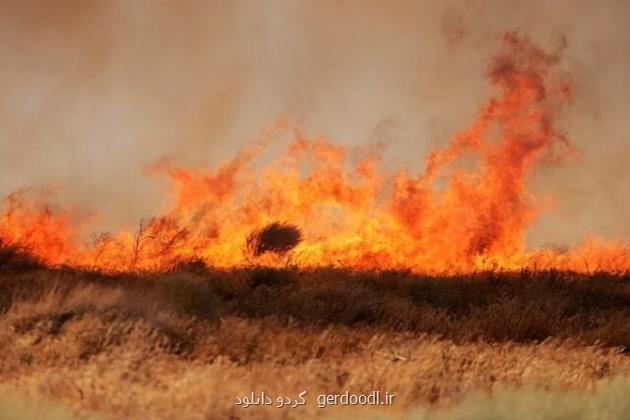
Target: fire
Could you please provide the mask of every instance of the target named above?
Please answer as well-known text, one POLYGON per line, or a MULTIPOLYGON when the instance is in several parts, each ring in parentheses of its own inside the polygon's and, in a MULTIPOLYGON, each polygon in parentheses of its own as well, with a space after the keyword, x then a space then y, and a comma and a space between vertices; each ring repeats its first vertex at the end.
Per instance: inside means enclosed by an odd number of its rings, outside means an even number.
POLYGON ((280 123, 255 147, 244 150, 229 162, 212 169, 192 169, 176 166, 166 158, 151 166, 151 172, 167 175, 171 182, 172 207, 164 214, 144 222, 136 229, 101 235, 84 245, 80 240, 87 228, 86 223, 76 221, 76 211, 71 208, 54 212, 24 194, 13 194, 7 199, 0 226, 2 243, 17 244, 51 266, 62 264, 110 271, 163 269, 192 258, 202 258, 209 266, 235 267, 253 264, 274 265, 288 263, 304 268, 330 265, 358 269, 409 269, 417 272, 452 273, 491 269, 568 269, 578 271, 602 270, 627 272, 630 268, 630 247, 624 243, 609 243, 590 237, 581 246, 565 251, 546 249, 525 252, 524 233, 538 215, 543 203, 527 189, 526 177, 541 159, 572 153, 569 143, 553 124, 557 113, 571 98, 570 84, 552 72, 558 55, 544 53, 525 38, 511 32, 504 35, 501 49, 489 65, 488 76, 495 93, 484 103, 473 124, 455 136, 446 147, 428 154, 423 171, 415 175, 404 170, 389 172, 381 165, 379 148, 349 150, 322 137, 307 138, 298 127, 280 123), (251 232, 276 221, 291 223, 300 228, 304 240, 282 258, 270 254, 248 255, 245 240, 251 232), (259 158, 273 137, 290 137, 285 154, 262 166, 259 158))

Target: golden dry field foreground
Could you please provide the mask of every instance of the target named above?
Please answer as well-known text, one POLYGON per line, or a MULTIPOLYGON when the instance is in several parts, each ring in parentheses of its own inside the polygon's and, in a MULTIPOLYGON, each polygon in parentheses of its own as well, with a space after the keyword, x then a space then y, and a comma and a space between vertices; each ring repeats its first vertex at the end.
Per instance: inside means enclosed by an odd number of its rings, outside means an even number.
POLYGON ((0 374, 3 398, 0 407, 1 418, 223 419, 320 417, 325 418, 629 418, 630 354, 630 278, 626 275, 557 272, 482 273, 442 278, 425 277, 403 272, 355 272, 333 268, 308 271, 265 269, 214 271, 195 261, 162 274, 131 274, 107 275, 67 269, 46 269, 6 254, 0 264, 0 374), (395 395, 392 405, 339 405, 322 407, 326 394, 371 394, 374 390, 395 395), (277 398, 284 396, 303 405, 278 407, 277 398), (272 404, 236 405, 253 393, 255 402, 272 404))

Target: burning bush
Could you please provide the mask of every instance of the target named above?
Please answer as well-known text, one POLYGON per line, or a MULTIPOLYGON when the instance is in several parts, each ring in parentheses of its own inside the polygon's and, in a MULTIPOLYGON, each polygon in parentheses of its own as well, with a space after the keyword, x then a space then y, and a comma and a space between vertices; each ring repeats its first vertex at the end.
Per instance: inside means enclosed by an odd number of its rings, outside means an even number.
POLYGON ((203 258, 199 257, 193 257, 186 259, 182 260, 175 263, 170 272, 186 272, 197 275, 203 275, 209 273, 209 268, 206 262, 203 258))
POLYGON ((283 254, 289 251, 299 244, 302 240, 302 236, 301 231, 295 226, 287 223, 275 222, 250 233, 247 238, 246 245, 247 250, 251 255, 258 256, 268 252, 279 254, 283 254))
POLYGON ((17 271, 25 271, 41 267, 41 262, 28 252, 19 246, 7 243, 0 238, 0 269, 9 269, 17 271))

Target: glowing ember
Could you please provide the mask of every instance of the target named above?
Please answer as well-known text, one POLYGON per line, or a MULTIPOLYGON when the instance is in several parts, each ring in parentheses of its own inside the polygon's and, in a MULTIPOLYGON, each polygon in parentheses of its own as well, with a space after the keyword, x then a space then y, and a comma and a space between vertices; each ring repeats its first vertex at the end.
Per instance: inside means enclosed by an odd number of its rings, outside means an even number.
POLYGON ((389 174, 381 167, 377 153, 357 156, 323 138, 308 139, 296 128, 281 124, 276 131, 293 136, 286 153, 261 169, 255 163, 263 148, 241 152, 235 159, 213 170, 194 170, 177 167, 164 160, 152 166, 155 171, 168 175, 172 182, 173 206, 168 213, 142 223, 138 230, 100 236, 86 246, 77 241, 86 227, 73 222, 72 210, 54 213, 23 194, 9 196, 1 219, 0 238, 6 244, 18 244, 49 265, 63 264, 112 271, 165 269, 185 259, 202 258, 210 265, 229 268, 253 263, 273 266, 279 260, 266 252, 248 253, 246 243, 249 234, 281 219, 297 227, 303 234, 302 241, 286 253, 292 263, 302 267, 333 265, 357 269, 409 269, 420 272, 451 273, 487 269, 568 269, 578 271, 606 270, 626 272, 630 270, 630 246, 589 239, 577 248, 562 252, 555 250, 524 251, 523 234, 535 219, 541 206, 524 184, 528 173, 542 156, 570 151, 567 140, 554 129, 555 112, 571 98, 569 85, 550 73, 557 58, 536 48, 529 40, 509 32, 503 38, 502 49, 492 61, 487 74, 496 92, 482 107, 474 124, 454 137, 446 148, 429 153, 423 173, 412 175, 405 171, 389 174), (464 168, 459 162, 475 158, 475 169, 464 168), (436 188, 436 182, 446 179, 444 188, 436 188))

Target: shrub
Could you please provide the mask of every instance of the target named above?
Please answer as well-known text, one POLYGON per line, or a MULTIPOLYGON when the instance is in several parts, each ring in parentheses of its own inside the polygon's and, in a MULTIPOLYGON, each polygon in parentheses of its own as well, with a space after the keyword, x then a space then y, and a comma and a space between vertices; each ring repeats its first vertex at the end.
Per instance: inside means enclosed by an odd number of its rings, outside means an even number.
POLYGON ((26 271, 39 268, 42 266, 41 262, 36 258, 21 247, 17 245, 7 243, 0 238, 0 270, 7 269, 14 271, 26 271))
POLYGON ((269 287, 274 286, 284 286, 293 283, 297 281, 295 273, 289 270, 282 270, 266 267, 255 267, 250 272, 248 280, 248 285, 253 288, 261 286, 265 286, 269 287))
POLYGON ((208 285, 200 278, 190 273, 182 272, 173 273, 162 278, 159 285, 159 293, 162 300, 178 312, 186 313, 192 315, 207 317, 214 315, 219 307, 220 301, 208 285))
POLYGON ((259 256, 265 253, 270 252, 278 254, 283 254, 289 251, 299 244, 302 240, 302 235, 300 230, 294 225, 278 222, 274 222, 258 230, 252 232, 247 236, 246 247, 248 252, 254 256, 259 256))
POLYGON ((177 262, 170 271, 175 272, 186 272, 199 275, 203 275, 208 274, 210 270, 206 262, 203 258, 197 257, 194 257, 177 262))

